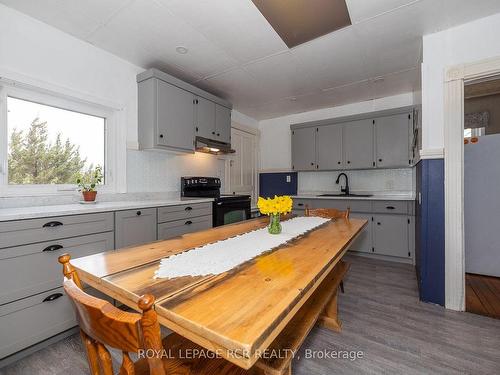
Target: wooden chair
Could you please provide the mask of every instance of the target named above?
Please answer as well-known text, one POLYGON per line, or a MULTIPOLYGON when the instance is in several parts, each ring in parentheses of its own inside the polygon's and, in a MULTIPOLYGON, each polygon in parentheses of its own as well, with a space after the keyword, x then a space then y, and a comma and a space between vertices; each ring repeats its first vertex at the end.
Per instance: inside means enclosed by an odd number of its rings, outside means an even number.
POLYGON ((222 358, 212 359, 208 356, 191 359, 185 359, 185 353, 192 353, 194 349, 203 351, 204 349, 176 334, 168 335, 162 343, 160 329, 156 312, 152 309, 155 299, 150 295, 143 295, 138 302, 138 306, 142 314, 127 312, 120 310, 108 302, 89 295, 84 292, 78 275, 70 263, 70 254, 64 254, 57 259, 63 266, 64 281, 63 285, 66 292, 74 305, 80 328, 81 338, 86 349, 91 375, 113 375, 113 369, 111 356, 106 346, 121 350, 123 357, 119 375, 140 375, 144 374, 157 375, 183 374, 214 375, 244 375, 248 372, 222 358), (149 356, 134 363, 128 354, 132 352, 138 353, 142 350, 146 353, 160 353, 160 356, 149 356), (167 351, 163 352, 164 347, 167 351))
MULTIPOLYGON (((333 219, 342 219, 349 220, 350 209, 349 207, 344 211, 339 210, 334 208, 324 208, 310 209, 307 204, 305 207, 305 216, 314 216, 333 219)), ((339 285, 342 293, 344 293, 344 284, 342 279, 339 285)))

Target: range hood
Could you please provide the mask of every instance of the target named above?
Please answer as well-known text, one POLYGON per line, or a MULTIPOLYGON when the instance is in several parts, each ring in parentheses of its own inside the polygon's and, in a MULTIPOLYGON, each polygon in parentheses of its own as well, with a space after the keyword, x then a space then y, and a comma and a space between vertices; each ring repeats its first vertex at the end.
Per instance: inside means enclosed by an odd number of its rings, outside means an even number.
POLYGON ((234 153, 236 151, 231 148, 231 144, 223 142, 202 137, 197 136, 195 140, 195 151, 200 152, 208 153, 217 155, 224 154, 234 153))

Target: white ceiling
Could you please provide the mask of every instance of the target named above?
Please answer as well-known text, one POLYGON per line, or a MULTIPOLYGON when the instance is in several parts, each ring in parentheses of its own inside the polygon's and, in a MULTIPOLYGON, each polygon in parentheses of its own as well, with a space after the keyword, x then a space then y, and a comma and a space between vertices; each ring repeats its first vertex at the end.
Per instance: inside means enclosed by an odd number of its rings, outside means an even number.
POLYGON ((422 35, 441 30, 495 13, 500 12, 500 0, 346 0, 353 25, 291 49, 287 47, 250 0, 0 0, 5 4, 145 68, 156 67, 227 99, 241 112, 257 119, 262 119, 408 92, 418 88, 422 35), (176 52, 177 45, 189 48, 188 54, 182 55, 176 52))

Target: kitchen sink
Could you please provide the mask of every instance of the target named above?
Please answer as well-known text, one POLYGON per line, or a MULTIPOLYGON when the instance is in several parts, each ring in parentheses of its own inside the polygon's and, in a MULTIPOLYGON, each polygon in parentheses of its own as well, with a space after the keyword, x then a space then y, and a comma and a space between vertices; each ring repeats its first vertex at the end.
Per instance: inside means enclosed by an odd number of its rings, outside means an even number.
POLYGON ((317 196, 322 197, 369 197, 374 196, 371 194, 358 194, 352 193, 348 194, 340 193, 333 193, 331 194, 321 194, 317 196))

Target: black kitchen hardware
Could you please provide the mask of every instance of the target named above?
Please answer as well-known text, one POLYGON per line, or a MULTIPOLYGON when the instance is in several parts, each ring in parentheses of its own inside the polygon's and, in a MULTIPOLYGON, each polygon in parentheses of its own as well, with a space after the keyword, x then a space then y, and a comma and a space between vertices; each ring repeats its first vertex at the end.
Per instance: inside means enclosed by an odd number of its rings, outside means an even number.
POLYGON ((50 252, 62 249, 64 247, 61 245, 57 244, 55 245, 51 245, 47 247, 42 250, 44 252, 50 252))
MULTIPOLYGON (((214 200, 212 207, 213 227, 249 219, 250 219, 250 202, 251 200, 249 195, 243 195, 231 194, 225 195, 220 193, 221 183, 221 179, 214 177, 181 177, 181 196, 195 198, 213 198, 214 200)), ((190 205, 184 209, 188 211, 193 209, 190 205)))
POLYGON ((137 211, 136 214, 138 216, 139 216, 143 213, 141 211, 137 211))
POLYGON ((191 222, 193 221, 189 220, 185 222, 185 225, 190 225, 193 223, 191 222))
POLYGON ((396 208, 393 206, 386 206, 386 209, 393 210, 396 208))
POLYGON ((52 228, 56 227, 64 225, 62 224, 64 223, 57 221, 46 222, 42 227, 45 228, 52 228))
POLYGON ((61 293, 56 293, 52 294, 43 299, 42 303, 43 302, 50 302, 55 300, 63 296, 63 294, 61 293))

